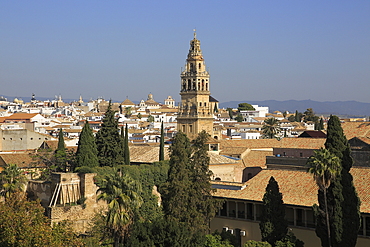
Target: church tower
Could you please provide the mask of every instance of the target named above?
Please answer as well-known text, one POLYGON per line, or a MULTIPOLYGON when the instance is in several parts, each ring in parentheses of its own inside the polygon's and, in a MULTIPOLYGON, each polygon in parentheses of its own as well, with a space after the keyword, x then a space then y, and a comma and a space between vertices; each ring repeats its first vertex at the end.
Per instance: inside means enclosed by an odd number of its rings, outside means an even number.
POLYGON ((180 93, 181 97, 181 102, 179 106, 179 111, 177 119, 177 130, 187 134, 190 140, 195 139, 198 133, 204 130, 212 136, 213 136, 213 110, 214 104, 210 104, 210 77, 209 73, 206 69, 206 67, 200 46, 200 42, 196 37, 196 33, 194 30, 194 38, 190 42, 190 47, 186 61, 185 67, 181 74, 181 89, 180 93))

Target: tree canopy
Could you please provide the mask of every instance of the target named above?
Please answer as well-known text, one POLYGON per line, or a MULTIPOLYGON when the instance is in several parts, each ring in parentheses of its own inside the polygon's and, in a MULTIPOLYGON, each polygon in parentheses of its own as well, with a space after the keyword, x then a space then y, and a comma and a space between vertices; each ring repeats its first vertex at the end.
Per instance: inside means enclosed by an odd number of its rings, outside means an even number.
MULTIPOLYGON (((357 236, 360 225, 360 201, 353 183, 353 178, 350 172, 353 162, 351 155, 351 150, 346 137, 345 136, 338 117, 333 115, 329 119, 327 127, 327 138, 325 144, 325 148, 340 159, 341 167, 341 172, 337 179, 332 182, 328 189, 327 197, 328 201, 328 209, 333 223, 330 224, 331 228, 331 242, 333 246, 354 247, 357 241, 357 236)), ((318 213, 317 218, 316 234, 320 237, 323 246, 329 246, 324 242, 327 238, 326 229, 326 224, 323 224, 322 217, 318 213)), ((324 196, 323 193, 319 193, 318 198, 319 202, 324 200, 324 196)))
POLYGON ((255 109, 251 104, 247 103, 239 103, 238 105, 238 109, 239 113, 241 111, 251 110, 255 110, 255 109))
POLYGON ((164 212, 168 220, 187 224, 191 228, 193 233, 202 232, 204 234, 209 227, 209 220, 213 217, 220 206, 220 202, 213 198, 211 194, 212 190, 210 182, 210 177, 211 173, 208 168, 209 160, 205 143, 210 136, 203 130, 191 144, 185 133, 177 132, 170 149, 170 166, 167 183, 162 187, 163 203, 164 212))
POLYGON ((99 166, 99 163, 97 154, 97 150, 94 136, 89 124, 87 120, 86 121, 84 126, 82 129, 81 133, 79 137, 78 145, 76 155, 76 166, 79 167, 95 167, 99 166))
POLYGON ((96 135, 96 143, 98 154, 98 158, 100 166, 115 166, 120 165, 124 163, 123 156, 123 151, 120 144, 121 139, 119 135, 118 126, 118 121, 115 117, 115 112, 111 108, 111 102, 110 100, 107 110, 105 114, 101 128, 96 135))
POLYGON ((322 239, 323 243, 327 241, 327 245, 331 247, 331 241, 330 226, 332 219, 330 219, 328 208, 327 191, 331 183, 334 179, 340 175, 341 167, 339 158, 326 149, 321 148, 320 150, 314 152, 314 155, 309 158, 307 162, 309 167, 308 172, 312 174, 320 190, 324 196, 324 205, 319 205, 321 207, 315 206, 316 210, 316 214, 319 214, 321 219, 326 219, 325 223, 327 228, 326 236, 327 234, 327 239, 322 239))
POLYGON ((278 120, 275 118, 267 118, 269 119, 264 120, 264 124, 262 128, 263 138, 269 139, 278 138, 278 136, 277 136, 280 132, 279 120, 278 120))
POLYGON ((263 197, 263 205, 262 218, 260 223, 260 227, 262 239, 262 241, 266 241, 275 247, 275 242, 283 239, 286 235, 288 231, 288 223, 285 218, 285 206, 283 203, 282 194, 280 193, 278 184, 274 178, 275 177, 271 177, 267 186, 266 191, 263 197))

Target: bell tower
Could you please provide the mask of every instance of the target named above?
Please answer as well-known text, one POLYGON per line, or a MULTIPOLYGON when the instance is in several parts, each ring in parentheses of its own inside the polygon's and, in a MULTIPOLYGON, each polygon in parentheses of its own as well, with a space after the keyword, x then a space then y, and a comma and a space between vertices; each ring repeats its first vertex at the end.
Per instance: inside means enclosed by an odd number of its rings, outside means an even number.
POLYGON ((210 77, 209 73, 206 69, 206 67, 200 46, 200 42, 196 37, 196 33, 194 29, 194 37, 190 42, 190 48, 187 57, 185 67, 181 74, 181 89, 180 93, 181 97, 181 102, 179 106, 179 111, 177 119, 177 130, 187 134, 190 140, 195 139, 198 133, 204 130, 212 136, 213 136, 213 104, 210 104, 210 77))

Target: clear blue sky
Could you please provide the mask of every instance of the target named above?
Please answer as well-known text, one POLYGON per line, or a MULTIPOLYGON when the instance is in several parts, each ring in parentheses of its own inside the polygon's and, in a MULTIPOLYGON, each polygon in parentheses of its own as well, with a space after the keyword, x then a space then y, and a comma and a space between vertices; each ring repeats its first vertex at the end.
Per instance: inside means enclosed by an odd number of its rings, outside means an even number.
POLYGON ((180 72, 185 63, 190 41, 193 37, 193 29, 196 28, 205 60, 211 75, 211 91, 213 96, 221 102, 235 100, 245 102, 249 100, 295 100, 340 101, 353 100, 370 103, 370 0, 346 1, 299 1, 259 1, 255 0, 227 1, 210 0, 206 1, 152 1, 103 1, 85 0, 74 1, 2 0, 0 4, 0 95, 23 97, 30 96, 35 92, 36 96, 53 98, 60 93, 63 98, 76 99, 81 95, 86 100, 100 96, 123 102, 127 95, 133 101, 145 99, 150 92, 156 100, 162 102, 169 95, 179 100, 180 72))

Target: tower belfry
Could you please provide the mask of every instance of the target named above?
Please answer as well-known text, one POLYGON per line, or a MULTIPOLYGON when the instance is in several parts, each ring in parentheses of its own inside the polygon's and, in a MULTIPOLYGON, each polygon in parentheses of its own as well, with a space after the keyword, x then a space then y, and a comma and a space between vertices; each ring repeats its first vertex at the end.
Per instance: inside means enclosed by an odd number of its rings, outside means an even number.
POLYGON ((181 131, 186 134, 191 140, 195 138, 200 131, 204 130, 213 136, 213 111, 214 105, 210 103, 210 76, 208 71, 207 71, 200 45, 200 41, 196 37, 196 33, 194 30, 194 37, 190 42, 190 48, 187 56, 185 68, 181 73, 181 89, 180 93, 181 97, 181 102, 179 106, 179 113, 177 119, 177 127, 178 131, 181 131))

